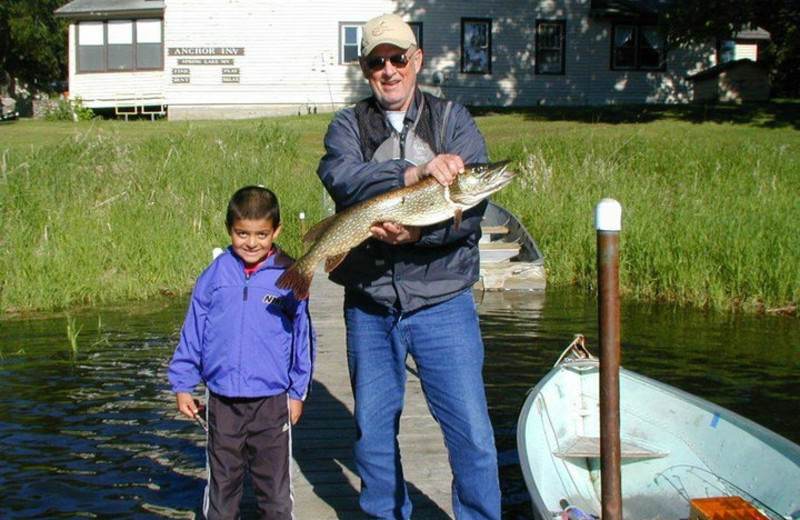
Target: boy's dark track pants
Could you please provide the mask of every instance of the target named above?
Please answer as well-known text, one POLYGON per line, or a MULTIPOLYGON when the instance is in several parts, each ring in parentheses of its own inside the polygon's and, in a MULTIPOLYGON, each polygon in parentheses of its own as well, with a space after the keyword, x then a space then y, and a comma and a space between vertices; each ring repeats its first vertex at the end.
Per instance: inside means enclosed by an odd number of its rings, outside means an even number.
POLYGON ((234 520, 239 518, 239 509, 244 487, 245 469, 249 468, 255 493, 259 520, 291 520, 293 501, 291 482, 291 427, 289 418, 288 399, 286 394, 262 398, 229 398, 211 393, 209 397, 207 409, 209 430, 207 451, 208 463, 208 481, 204 503, 204 512, 208 520, 234 520))

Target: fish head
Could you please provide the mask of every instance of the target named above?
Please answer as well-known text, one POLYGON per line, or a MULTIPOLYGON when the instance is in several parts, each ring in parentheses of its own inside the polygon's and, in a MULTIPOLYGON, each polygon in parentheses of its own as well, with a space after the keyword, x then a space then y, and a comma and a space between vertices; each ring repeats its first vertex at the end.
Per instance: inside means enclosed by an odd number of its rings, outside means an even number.
POLYGON ((467 208, 477 205, 480 201, 503 188, 512 180, 516 172, 508 169, 510 160, 486 164, 477 164, 467 165, 464 171, 458 175, 449 189, 450 200, 455 203, 467 208))

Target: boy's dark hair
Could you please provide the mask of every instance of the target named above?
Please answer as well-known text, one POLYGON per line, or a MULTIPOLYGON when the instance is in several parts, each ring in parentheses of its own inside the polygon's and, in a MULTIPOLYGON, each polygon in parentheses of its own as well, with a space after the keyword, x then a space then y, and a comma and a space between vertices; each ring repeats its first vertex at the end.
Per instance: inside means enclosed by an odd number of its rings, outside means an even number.
POLYGON ((270 220, 275 228, 280 224, 280 209, 278 200, 276 195, 270 190, 261 186, 246 186, 235 192, 228 205, 226 219, 226 226, 229 233, 237 220, 256 220, 265 219, 270 220))

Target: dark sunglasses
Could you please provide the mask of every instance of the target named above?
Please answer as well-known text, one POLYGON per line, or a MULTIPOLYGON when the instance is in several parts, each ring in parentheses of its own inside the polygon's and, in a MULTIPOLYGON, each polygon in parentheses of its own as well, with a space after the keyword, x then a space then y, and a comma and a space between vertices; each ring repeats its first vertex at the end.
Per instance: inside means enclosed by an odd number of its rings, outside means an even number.
POLYGON ((383 69, 387 60, 391 62, 394 67, 403 68, 409 63, 409 57, 406 53, 390 55, 388 58, 381 56, 368 57, 364 59, 365 64, 370 70, 375 71, 383 69))

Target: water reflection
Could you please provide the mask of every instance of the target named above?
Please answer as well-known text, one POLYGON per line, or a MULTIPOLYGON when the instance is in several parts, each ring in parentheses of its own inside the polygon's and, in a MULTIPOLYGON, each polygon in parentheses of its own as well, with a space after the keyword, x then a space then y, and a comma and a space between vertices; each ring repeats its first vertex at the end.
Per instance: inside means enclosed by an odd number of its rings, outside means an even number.
MULTIPOLYGON (((185 311, 185 300, 74 314, 80 332, 77 353, 73 353, 66 334, 66 317, 61 315, 0 322, 0 511, 1 518, 193 518, 198 509, 203 486, 204 434, 195 423, 177 418, 165 373, 185 311)), ((734 316, 685 310, 664 306, 622 305, 622 362, 626 367, 718 403, 800 443, 800 419, 796 377, 800 354, 800 322, 797 318, 734 316)), ((520 472, 515 443, 516 419, 526 393, 548 370, 575 333, 583 333, 597 353, 597 312, 595 300, 569 292, 550 290, 546 296, 533 294, 485 295, 480 310, 486 347, 486 385, 499 452, 505 519, 530 519, 530 502, 520 472)))
POLYGON ((0 506, 1 518, 146 518, 192 518, 202 485, 199 462, 203 460, 202 435, 172 417, 172 396, 164 384, 164 374, 181 319, 171 305, 155 311, 146 308, 104 311, 98 319, 97 314, 75 317, 83 325, 78 340, 80 348, 74 356, 67 338, 63 316, 2 323, 2 363, 0 367, 0 448, 0 480, 4 494, 0 506))

